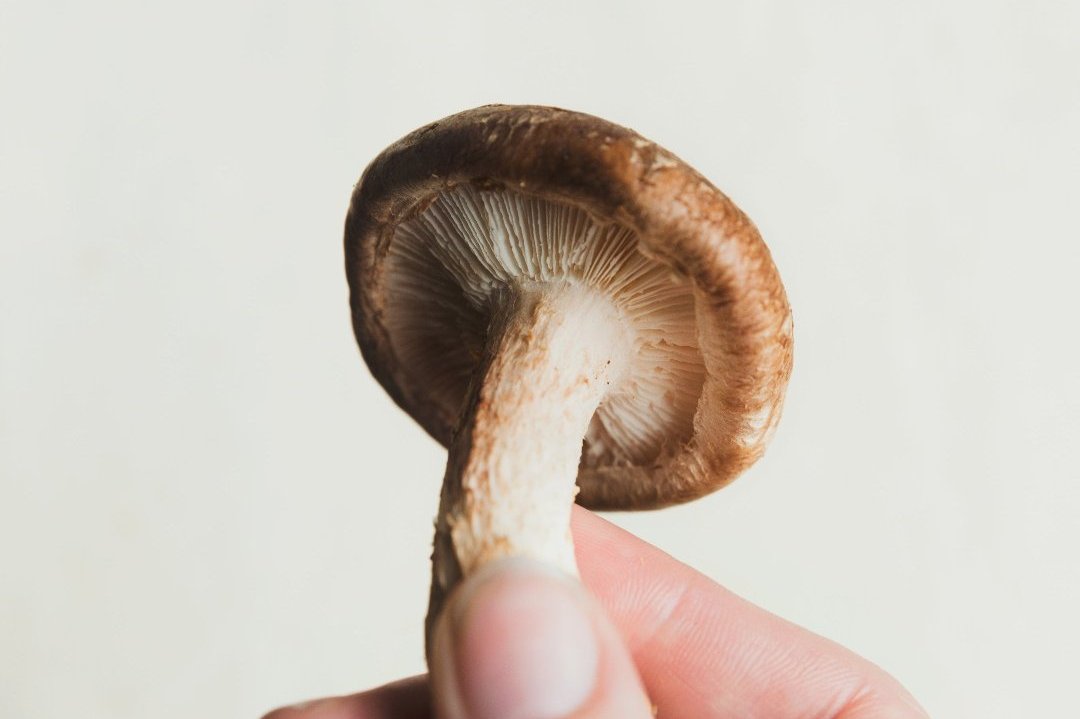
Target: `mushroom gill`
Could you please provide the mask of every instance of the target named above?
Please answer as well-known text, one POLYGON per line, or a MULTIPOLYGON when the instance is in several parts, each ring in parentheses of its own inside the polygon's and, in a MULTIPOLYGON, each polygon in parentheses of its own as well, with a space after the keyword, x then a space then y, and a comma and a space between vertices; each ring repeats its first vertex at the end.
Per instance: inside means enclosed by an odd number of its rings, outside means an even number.
POLYGON ((630 337, 629 357, 619 358, 626 368, 613 379, 588 428, 581 457, 582 468, 653 464, 676 452, 690 437, 706 370, 698 344, 694 294, 689 281, 639 251, 637 233, 615 222, 598 218, 571 203, 538 197, 514 190, 459 184, 436 195, 423 209, 396 227, 387 255, 386 289, 395 300, 386 306, 386 326, 393 351, 407 372, 422 378, 427 398, 449 428, 456 425, 493 321, 509 298, 531 288, 569 284, 592 290, 610 301, 630 337))

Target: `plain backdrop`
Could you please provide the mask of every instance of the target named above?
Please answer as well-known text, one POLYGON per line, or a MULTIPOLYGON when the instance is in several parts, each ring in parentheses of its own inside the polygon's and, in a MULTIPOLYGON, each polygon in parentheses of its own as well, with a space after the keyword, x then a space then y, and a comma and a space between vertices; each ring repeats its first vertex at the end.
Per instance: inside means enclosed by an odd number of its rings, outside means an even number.
POLYGON ((1080 5, 1075 2, 532 2, 0 2, 0 714, 4 719, 254 717, 277 704, 369 686, 421 670, 430 537, 445 453, 393 404, 369 375, 351 338, 340 234, 351 188, 368 160, 408 130, 453 112, 487 102, 554 104, 602 115, 667 145, 726 191, 758 224, 785 279, 796 319, 796 362, 784 419, 767 456, 732 487, 692 505, 614 519, 760 605, 851 647, 896 674, 936 717, 1004 718, 1069 715, 1080 657, 1078 274, 1080 267, 1080 5))

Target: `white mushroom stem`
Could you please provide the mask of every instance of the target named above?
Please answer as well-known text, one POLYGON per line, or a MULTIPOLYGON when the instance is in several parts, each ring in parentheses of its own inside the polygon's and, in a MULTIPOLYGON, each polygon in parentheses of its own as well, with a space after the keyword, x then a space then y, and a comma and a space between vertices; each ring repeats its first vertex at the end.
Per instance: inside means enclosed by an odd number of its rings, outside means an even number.
POLYGON ((633 344, 630 331, 612 301, 593 289, 570 283, 525 286, 499 294, 487 346, 450 450, 436 527, 431 605, 428 620, 429 635, 445 596, 463 578, 489 562, 505 557, 524 556, 542 561, 576 576, 577 572, 570 529, 571 508, 577 492, 576 479, 584 435, 599 404, 628 363, 633 344))

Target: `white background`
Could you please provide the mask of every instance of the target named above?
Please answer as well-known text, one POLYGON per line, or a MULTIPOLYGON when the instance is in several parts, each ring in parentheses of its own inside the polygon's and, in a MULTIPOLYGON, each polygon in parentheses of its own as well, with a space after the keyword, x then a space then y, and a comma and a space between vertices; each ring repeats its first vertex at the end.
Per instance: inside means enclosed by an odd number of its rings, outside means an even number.
POLYGON ((351 336, 340 241, 351 185, 378 150, 421 123, 488 101, 556 104, 608 117, 662 143, 709 176, 756 220, 786 281, 796 318, 796 367, 784 420, 767 457, 731 488, 689 506, 615 519, 750 599, 864 654, 897 675, 937 717, 1007 718, 1068 715, 1080 660, 1078 295, 1080 156, 1080 6, 1075 2, 877 2, 556 3, 2 2, 0 24, 0 715, 6 719, 252 717, 280 702, 358 689, 423 669, 421 627, 427 596, 429 542, 444 452, 387 399, 363 366, 351 336))

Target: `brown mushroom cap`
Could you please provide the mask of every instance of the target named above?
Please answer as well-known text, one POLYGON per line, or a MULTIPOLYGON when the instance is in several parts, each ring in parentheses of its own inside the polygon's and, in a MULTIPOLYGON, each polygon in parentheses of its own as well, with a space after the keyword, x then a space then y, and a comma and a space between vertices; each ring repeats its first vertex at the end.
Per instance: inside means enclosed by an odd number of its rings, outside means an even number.
MULTIPOLYGON (((506 192, 581 211, 595 222, 632 232, 637 251, 687 287, 691 332, 703 371, 684 436, 669 437, 648 456, 613 456, 608 452, 591 453, 587 436, 578 478, 580 504, 598 509, 633 509, 657 507, 690 500, 726 485, 760 456, 779 417, 792 359, 792 318, 784 289, 769 252, 751 221, 719 190, 678 158, 632 131, 592 116, 550 107, 490 105, 462 112, 421 128, 388 147, 366 169, 353 194, 345 229, 346 266, 355 334, 369 368, 391 397, 441 443, 449 446, 468 387, 470 353, 433 340, 423 346, 428 356, 445 351, 447 361, 463 365, 442 394, 433 392, 428 374, 414 367, 394 340, 395 284, 394 246, 402 241, 400 230, 453 191, 479 193, 506 192)), ((453 291, 453 277, 440 277, 431 282, 443 294, 432 299, 433 312, 453 291)), ((454 347, 468 348, 474 341, 466 327, 454 347)))

